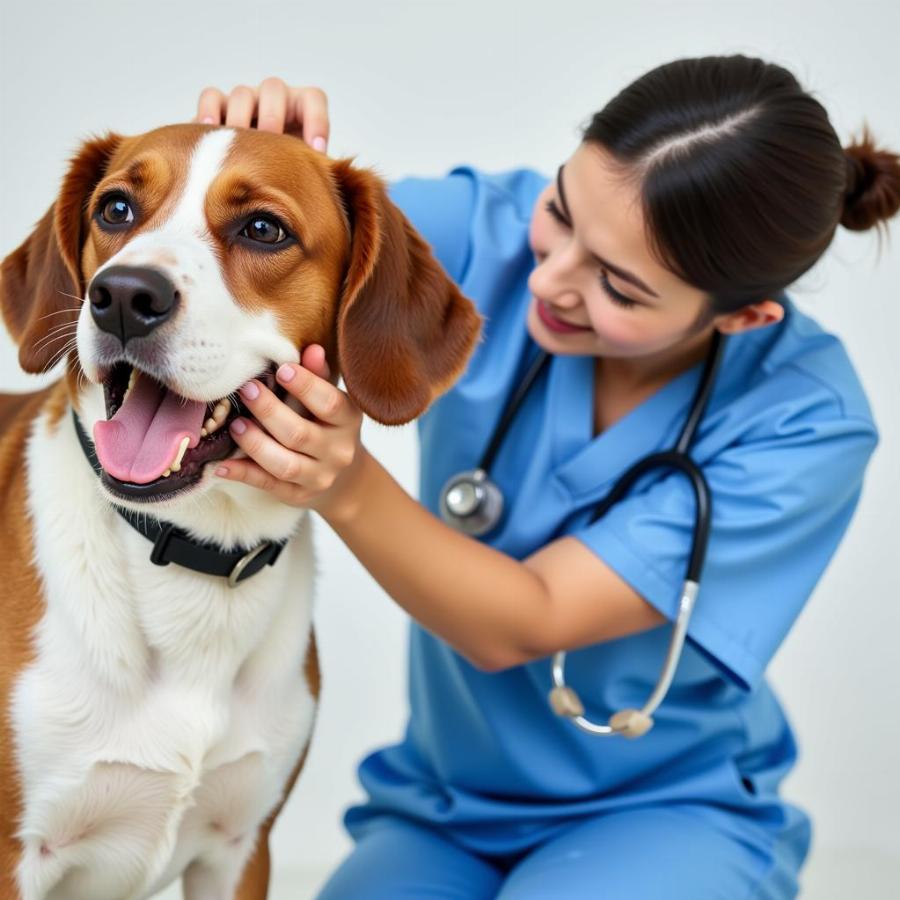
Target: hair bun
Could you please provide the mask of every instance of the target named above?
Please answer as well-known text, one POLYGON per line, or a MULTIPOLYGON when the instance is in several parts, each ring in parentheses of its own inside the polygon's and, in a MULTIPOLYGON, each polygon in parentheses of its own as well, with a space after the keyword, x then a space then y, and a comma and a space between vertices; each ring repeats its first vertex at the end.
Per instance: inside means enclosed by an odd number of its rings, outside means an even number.
POLYGON ((900 209, 900 156, 889 151, 876 149, 868 127, 864 124, 862 139, 843 149, 847 165, 847 177, 843 209, 840 224, 851 230, 865 230, 894 216, 900 209))

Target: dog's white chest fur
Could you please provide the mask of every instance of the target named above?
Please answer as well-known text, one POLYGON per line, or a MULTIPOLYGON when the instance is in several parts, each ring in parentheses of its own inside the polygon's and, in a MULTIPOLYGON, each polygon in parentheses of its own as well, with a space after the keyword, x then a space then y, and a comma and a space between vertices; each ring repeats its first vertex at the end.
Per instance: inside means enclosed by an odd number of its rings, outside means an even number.
POLYGON ((297 533, 275 563, 232 590, 220 579, 173 566, 158 567, 149 562, 150 544, 104 502, 66 419, 52 436, 39 418, 29 444, 27 471, 38 566, 44 576, 47 610, 37 629, 34 661, 17 682, 11 712, 23 787, 22 840, 25 850, 17 875, 24 900, 130 900, 150 896, 187 869, 187 896, 228 896, 252 850, 257 827, 278 801, 311 731, 315 703, 303 673, 312 617, 313 550, 310 518, 302 514, 297 533))

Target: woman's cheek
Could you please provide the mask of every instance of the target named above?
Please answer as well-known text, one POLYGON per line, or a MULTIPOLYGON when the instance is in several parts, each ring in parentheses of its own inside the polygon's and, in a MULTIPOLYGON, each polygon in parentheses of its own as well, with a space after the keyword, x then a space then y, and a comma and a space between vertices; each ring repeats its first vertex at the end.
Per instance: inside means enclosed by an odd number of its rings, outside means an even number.
POLYGON ((550 194, 546 189, 537 199, 529 224, 528 234, 530 247, 536 256, 541 258, 547 254, 552 244, 553 228, 558 227, 548 212, 544 211, 544 206, 550 194))
POLYGON ((529 228, 529 244, 532 251, 536 258, 541 259, 547 253, 547 244, 544 230, 541 225, 532 219, 529 228))
POLYGON ((589 320, 598 338, 610 349, 623 355, 643 352, 652 341, 646 330, 633 316, 629 317, 630 311, 617 309, 609 301, 602 297, 598 297, 587 304, 589 320))

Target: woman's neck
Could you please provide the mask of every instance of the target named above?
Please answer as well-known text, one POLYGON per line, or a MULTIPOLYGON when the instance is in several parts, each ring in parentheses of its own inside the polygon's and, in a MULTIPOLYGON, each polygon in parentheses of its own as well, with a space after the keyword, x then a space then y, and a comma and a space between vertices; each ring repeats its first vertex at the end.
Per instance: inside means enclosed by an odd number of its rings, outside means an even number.
POLYGON ((679 344, 676 352, 636 358, 619 358, 597 357, 595 361, 594 382, 593 436, 599 435, 671 380, 705 358, 709 351, 713 334, 712 328, 706 333, 698 335, 689 342, 679 344))
POLYGON ((644 392, 649 388, 663 385, 706 358, 711 346, 714 330, 712 327, 662 352, 639 357, 597 357, 595 363, 595 378, 618 392, 644 392))

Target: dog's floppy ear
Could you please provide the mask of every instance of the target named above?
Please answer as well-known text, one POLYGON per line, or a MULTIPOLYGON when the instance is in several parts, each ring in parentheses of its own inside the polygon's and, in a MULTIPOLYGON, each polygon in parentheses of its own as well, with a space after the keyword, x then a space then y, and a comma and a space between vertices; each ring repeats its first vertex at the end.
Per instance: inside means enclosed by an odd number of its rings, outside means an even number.
POLYGON ((83 292, 80 259, 87 228, 85 203, 103 175, 110 157, 121 140, 121 136, 110 133, 105 136, 86 140, 71 161, 57 199, 24 242, 4 259, 0 268, 0 312, 13 340, 18 344, 20 365, 26 372, 40 373, 50 369, 74 333, 74 325, 79 314, 83 292))
POLYGON ((461 375, 480 333, 482 319, 471 301, 464 297, 433 256, 431 250, 388 196, 382 180, 369 170, 353 168, 349 159, 335 161, 332 171, 340 188, 351 225, 351 254, 337 314, 338 365, 352 400, 370 417, 383 424, 402 424, 416 418, 461 375))

